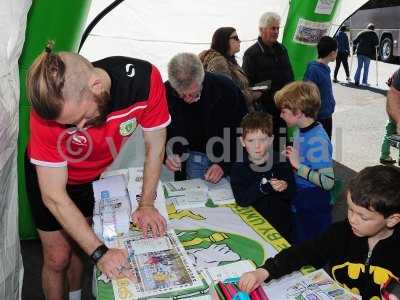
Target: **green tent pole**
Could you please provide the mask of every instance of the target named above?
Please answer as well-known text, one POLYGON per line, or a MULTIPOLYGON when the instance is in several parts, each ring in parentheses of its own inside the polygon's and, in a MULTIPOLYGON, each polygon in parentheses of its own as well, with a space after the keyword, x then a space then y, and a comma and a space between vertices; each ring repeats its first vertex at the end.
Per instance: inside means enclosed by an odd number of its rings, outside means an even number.
POLYGON ((55 51, 76 51, 78 47, 81 34, 89 9, 91 0, 71 0, 65 1, 43 0, 34 0, 29 12, 26 33, 25 44, 19 61, 20 81, 19 127, 18 148, 18 182, 19 204, 19 231, 21 239, 32 239, 38 237, 27 198, 25 182, 24 165, 24 161, 25 151, 29 134, 29 116, 30 106, 27 97, 25 84, 27 71, 35 58, 43 51, 48 40, 55 40, 55 51))
POLYGON ((286 24, 285 25, 283 37, 283 43, 287 48, 295 76, 295 80, 302 80, 304 74, 308 63, 317 58, 317 51, 316 46, 321 36, 329 34, 331 23, 341 0, 306 0, 291 0, 286 24))

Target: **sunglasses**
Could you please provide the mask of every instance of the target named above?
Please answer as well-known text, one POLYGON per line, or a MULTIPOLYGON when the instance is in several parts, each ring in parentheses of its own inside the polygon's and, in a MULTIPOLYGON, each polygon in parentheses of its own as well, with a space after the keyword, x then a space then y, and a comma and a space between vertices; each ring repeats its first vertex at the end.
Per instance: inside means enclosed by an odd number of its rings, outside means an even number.
POLYGON ((232 39, 236 41, 240 41, 239 37, 236 35, 234 36, 229 37, 229 39, 232 39))

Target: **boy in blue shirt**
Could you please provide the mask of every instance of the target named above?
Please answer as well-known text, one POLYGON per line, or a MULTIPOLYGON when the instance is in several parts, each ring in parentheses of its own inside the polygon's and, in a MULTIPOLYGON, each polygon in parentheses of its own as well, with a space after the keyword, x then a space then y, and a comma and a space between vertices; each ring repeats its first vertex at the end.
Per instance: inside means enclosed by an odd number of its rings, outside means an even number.
POLYGON ((315 120, 320 107, 320 96, 317 86, 311 82, 304 82, 298 81, 289 84, 275 94, 275 101, 276 105, 281 111, 281 117, 287 124, 289 128, 295 126, 300 129, 294 134, 294 146, 288 146, 285 152, 285 154, 296 173, 295 178, 297 188, 297 192, 294 197, 292 207, 294 218, 295 235, 293 239, 295 243, 310 239, 322 232, 331 224, 331 199, 329 190, 333 188, 334 184, 334 178, 332 156, 332 146, 329 138, 321 124, 315 120))
POLYGON ((318 59, 309 63, 304 76, 304 81, 311 81, 317 85, 321 96, 321 105, 319 113, 318 111, 317 121, 321 123, 331 140, 332 133, 332 117, 335 107, 335 100, 333 95, 332 84, 330 74, 330 69, 328 65, 331 62, 335 61, 337 56, 337 44, 336 40, 328 36, 323 36, 320 40, 317 46, 318 52, 318 59))

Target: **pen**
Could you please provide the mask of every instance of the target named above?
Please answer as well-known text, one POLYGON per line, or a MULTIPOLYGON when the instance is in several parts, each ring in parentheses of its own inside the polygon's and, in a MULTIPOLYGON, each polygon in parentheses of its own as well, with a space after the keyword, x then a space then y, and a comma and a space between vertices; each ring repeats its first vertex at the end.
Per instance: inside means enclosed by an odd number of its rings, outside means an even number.
POLYGON ((225 286, 228 291, 229 292, 231 296, 235 296, 237 292, 231 283, 226 283, 225 286))
POLYGON ((240 278, 241 277, 231 277, 226 279, 225 278, 224 283, 235 283, 239 282, 240 278))
POLYGON ((227 300, 231 300, 232 298, 229 292, 226 288, 222 282, 218 282, 218 284, 222 292, 227 300))
POLYGON ((226 300, 226 299, 223 294, 218 284, 219 283, 215 284, 214 285, 215 291, 216 291, 218 296, 220 300, 226 300))
POLYGON ((263 288, 261 286, 257 288, 257 291, 261 299, 262 300, 269 300, 269 299, 263 288))
POLYGON ((256 290, 253 290, 250 294, 250 296, 251 300, 261 300, 261 299, 258 294, 256 290))

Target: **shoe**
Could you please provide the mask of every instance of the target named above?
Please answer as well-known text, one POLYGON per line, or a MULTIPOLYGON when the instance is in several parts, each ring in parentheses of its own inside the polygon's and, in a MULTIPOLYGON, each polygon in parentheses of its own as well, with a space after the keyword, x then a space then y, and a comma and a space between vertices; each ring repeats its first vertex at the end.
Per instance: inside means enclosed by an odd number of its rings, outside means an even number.
POLYGON ((335 78, 334 77, 333 82, 338 83, 339 81, 335 78))
POLYGON ((348 78, 347 76, 346 81, 350 83, 351 82, 351 78, 349 76, 348 78))
POLYGON ((359 86, 359 82, 354 82, 355 87, 356 86, 359 86))
POLYGON ((380 163, 383 164, 393 164, 397 161, 395 160, 390 157, 386 158, 380 158, 380 163))

